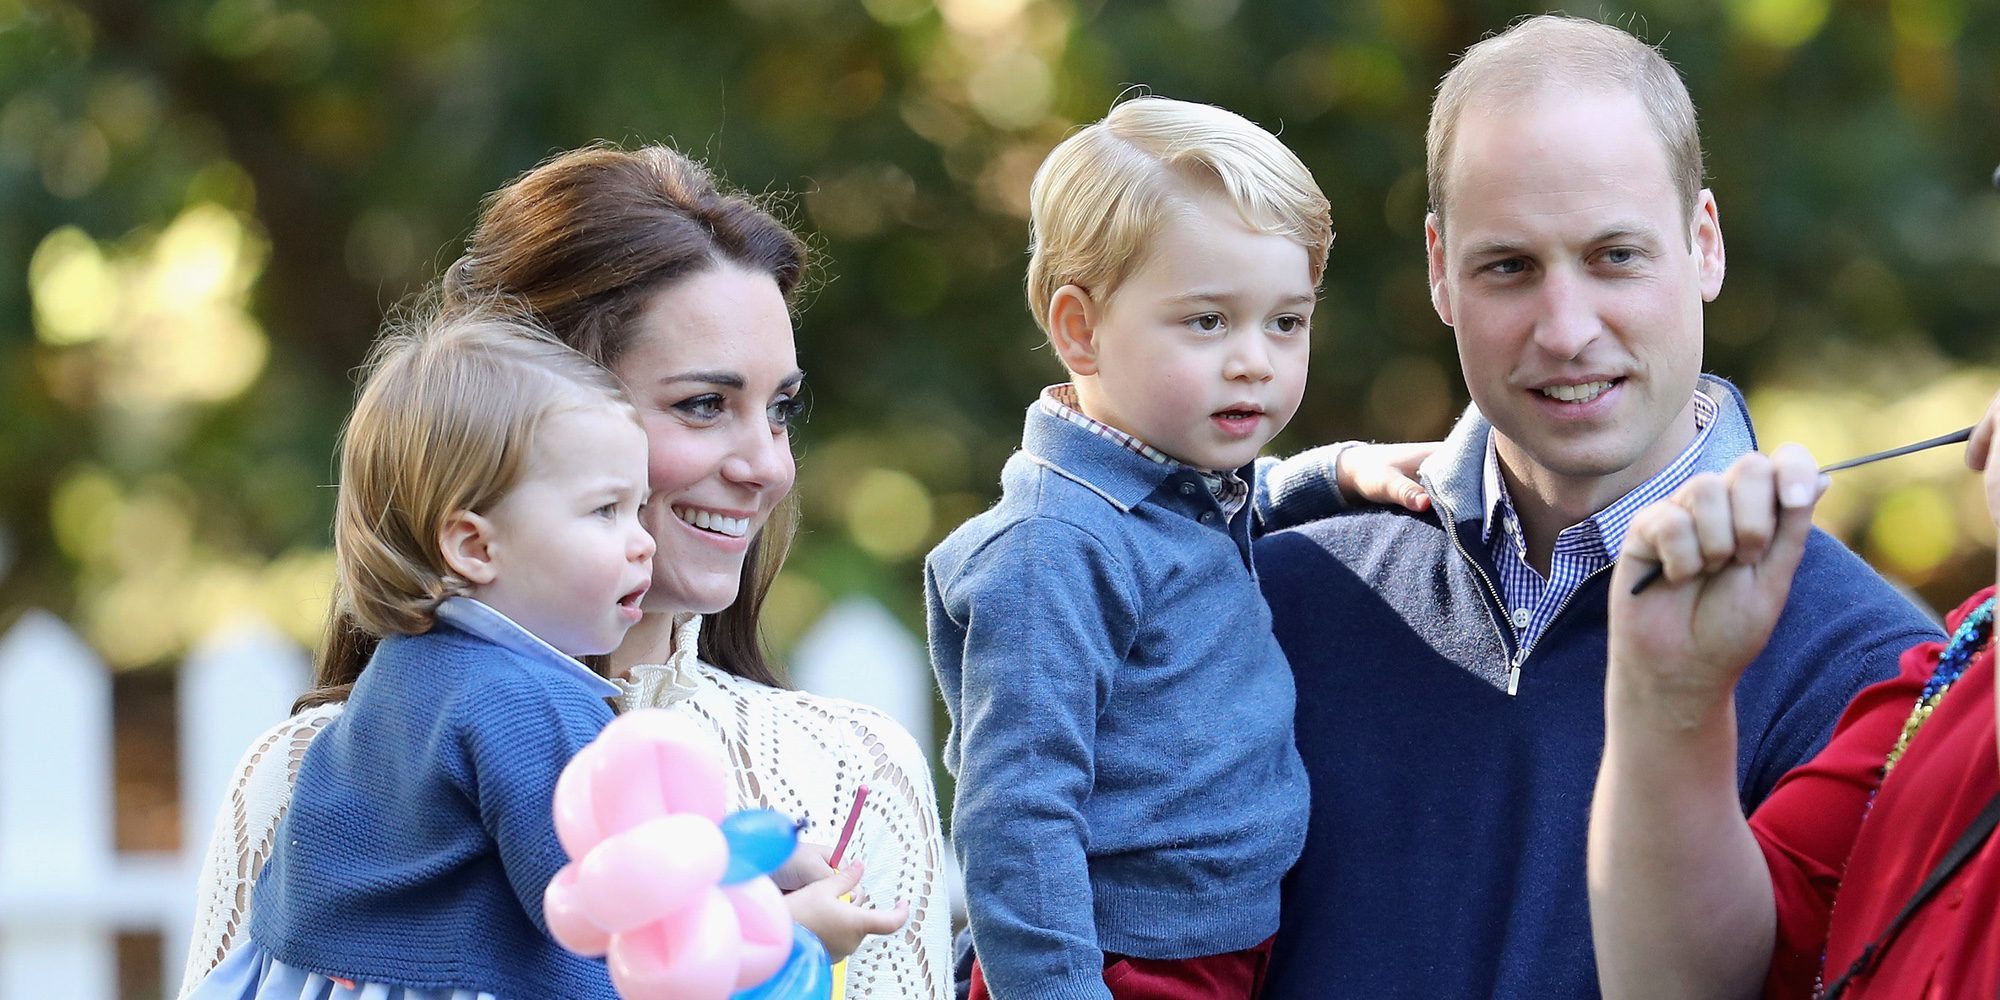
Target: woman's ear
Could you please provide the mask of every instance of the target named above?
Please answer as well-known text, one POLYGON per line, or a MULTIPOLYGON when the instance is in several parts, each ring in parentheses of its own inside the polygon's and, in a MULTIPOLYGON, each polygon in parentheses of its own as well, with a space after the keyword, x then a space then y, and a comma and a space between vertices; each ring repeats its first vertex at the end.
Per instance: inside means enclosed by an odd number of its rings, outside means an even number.
POLYGON ((452 574, 475 586, 484 586, 495 581, 498 571, 493 552, 493 524, 484 517, 468 510, 460 510, 449 515, 439 531, 438 542, 443 557, 452 574))
POLYGON ((1048 314, 1049 337, 1052 347, 1066 368, 1075 375, 1088 376, 1096 374, 1095 328, 1100 314, 1098 305, 1086 290, 1076 284, 1066 284, 1053 293, 1048 314))

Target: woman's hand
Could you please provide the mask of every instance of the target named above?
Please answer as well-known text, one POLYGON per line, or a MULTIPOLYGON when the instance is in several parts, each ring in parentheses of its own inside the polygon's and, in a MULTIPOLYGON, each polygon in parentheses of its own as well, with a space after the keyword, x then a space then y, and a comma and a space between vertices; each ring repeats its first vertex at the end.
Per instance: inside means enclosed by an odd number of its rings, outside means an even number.
POLYGON ((1429 510, 1431 498, 1415 478, 1419 467, 1438 447, 1437 441, 1416 443, 1358 444, 1349 446, 1340 452, 1335 469, 1336 480, 1343 495, 1350 499, 1385 505, 1401 506, 1413 512, 1429 510))
POLYGON ((828 875, 787 894, 784 898, 794 920, 814 933, 826 948, 832 961, 838 962, 852 954, 868 936, 895 932, 906 923, 909 915, 909 901, 898 901, 892 909, 880 910, 867 907, 865 895, 857 888, 865 866, 857 859, 828 875), (841 898, 851 894, 852 901, 841 898))
MULTIPOLYGON (((1985 415, 1975 427, 1967 446, 1966 459, 1968 466, 1977 471, 1983 471, 1984 488, 1990 517, 1995 521, 1996 528, 2000 528, 2000 394, 1996 394, 1985 415)), ((2000 575, 2000 567, 1996 567, 1996 575, 2000 575)))

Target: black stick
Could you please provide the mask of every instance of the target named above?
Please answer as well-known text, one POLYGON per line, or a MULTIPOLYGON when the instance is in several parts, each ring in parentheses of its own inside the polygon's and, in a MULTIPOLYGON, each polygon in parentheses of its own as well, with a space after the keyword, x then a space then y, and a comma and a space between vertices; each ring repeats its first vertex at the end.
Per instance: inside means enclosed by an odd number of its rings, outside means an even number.
MULTIPOLYGON (((1910 444, 1823 466, 1817 471, 1822 474, 1838 471, 1941 446, 1965 442, 1969 439, 1974 428, 1968 427, 1961 430, 1910 444)), ((1632 588, 1631 593, 1636 596, 1662 578, 1664 571, 1663 564, 1655 563, 1632 588)))

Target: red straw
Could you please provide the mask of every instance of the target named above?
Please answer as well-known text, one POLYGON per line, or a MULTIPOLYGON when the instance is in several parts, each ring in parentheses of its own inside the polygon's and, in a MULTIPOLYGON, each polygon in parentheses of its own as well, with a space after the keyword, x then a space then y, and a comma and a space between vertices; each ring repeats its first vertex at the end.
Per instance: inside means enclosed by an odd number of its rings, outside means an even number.
POLYGON ((864 784, 857 787, 852 808, 830 857, 829 863, 832 868, 839 868, 844 852, 857 826, 862 807, 869 790, 868 786, 864 784))

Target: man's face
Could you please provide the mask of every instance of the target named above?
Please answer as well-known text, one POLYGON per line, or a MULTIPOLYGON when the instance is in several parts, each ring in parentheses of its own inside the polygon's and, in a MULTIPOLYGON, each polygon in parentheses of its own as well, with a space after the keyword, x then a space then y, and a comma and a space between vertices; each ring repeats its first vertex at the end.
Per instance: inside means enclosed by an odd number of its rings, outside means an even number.
POLYGON ((1702 304, 1718 294, 1723 276, 1723 246, 1713 197, 1704 189, 1689 220, 1671 180, 1666 152, 1636 95, 1551 88, 1503 107, 1475 102, 1463 112, 1447 171, 1445 217, 1426 220, 1433 304, 1454 333, 1471 398, 1498 431, 1497 443, 1508 471, 1547 498, 1571 497, 1598 509, 1647 479, 1683 448, 1693 431, 1691 401, 1702 357, 1702 304))

